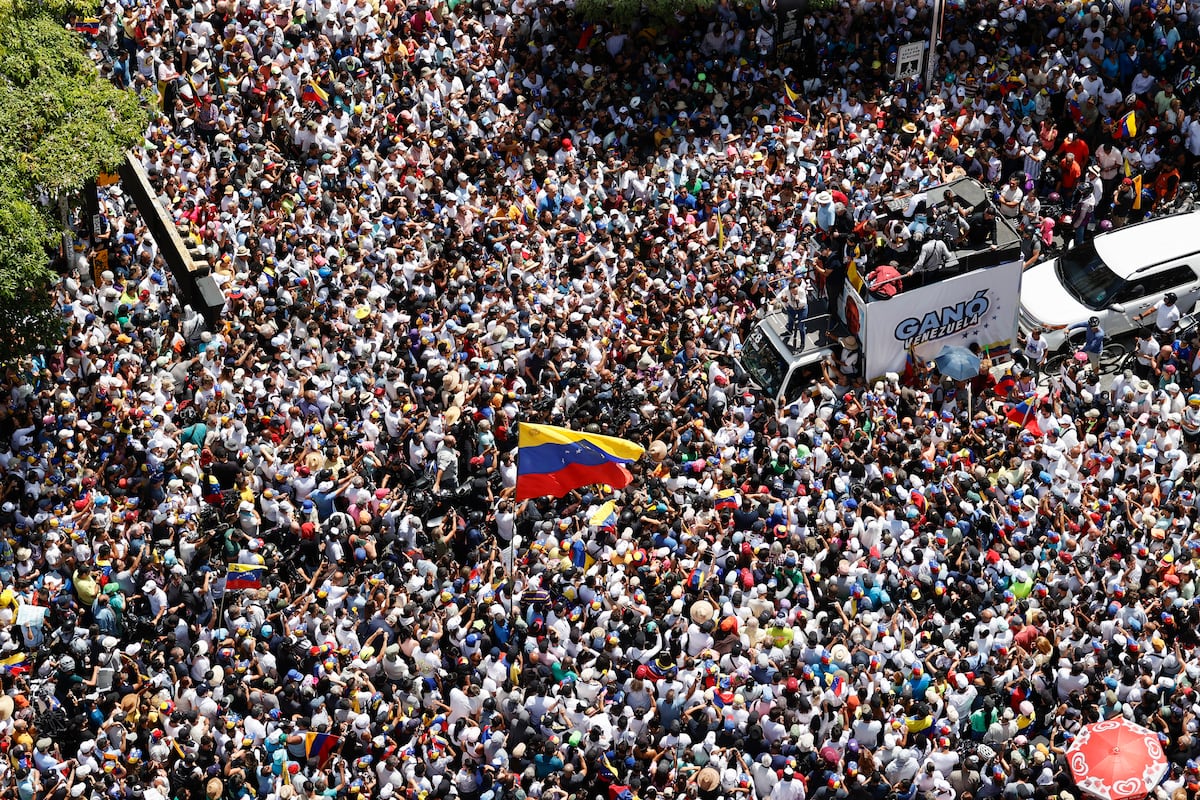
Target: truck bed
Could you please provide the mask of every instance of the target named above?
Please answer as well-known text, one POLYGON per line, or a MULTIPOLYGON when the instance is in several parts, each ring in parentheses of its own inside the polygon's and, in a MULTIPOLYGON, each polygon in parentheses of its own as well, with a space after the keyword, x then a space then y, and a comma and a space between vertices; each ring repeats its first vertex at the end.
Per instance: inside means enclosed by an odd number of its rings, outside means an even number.
POLYGON ((810 296, 809 317, 805 320, 806 336, 802 347, 799 342, 795 345, 785 338, 787 329, 787 314, 782 310, 772 311, 765 317, 765 321, 780 338, 784 340, 793 356, 805 351, 810 351, 836 344, 836 336, 830 333, 832 317, 829 311, 827 298, 810 296))

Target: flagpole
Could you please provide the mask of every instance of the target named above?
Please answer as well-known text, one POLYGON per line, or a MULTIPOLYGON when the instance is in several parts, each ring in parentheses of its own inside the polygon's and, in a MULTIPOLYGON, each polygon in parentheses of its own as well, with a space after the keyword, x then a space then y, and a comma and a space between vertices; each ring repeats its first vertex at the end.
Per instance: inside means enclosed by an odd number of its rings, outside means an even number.
POLYGON ((219 605, 216 620, 217 625, 212 629, 214 632, 224 626, 223 623, 223 611, 226 598, 231 590, 228 588, 229 570, 229 565, 226 563, 226 586, 222 594, 221 601, 219 605))
POLYGON ((933 80, 937 66, 937 55, 936 46, 941 37, 942 16, 944 12, 944 0, 932 0, 931 9, 931 26, 925 74, 925 84, 924 88, 926 97, 931 96, 933 80))
MULTIPOLYGON (((1024 429, 1028 421, 1029 415, 1033 408, 1033 404, 1031 404, 1027 397, 1026 402, 1027 407, 1022 418, 1021 428, 1024 429)), ((1036 402, 1039 398, 1035 391, 1034 397, 1036 402)))
POLYGON ((514 525, 513 533, 509 542, 506 567, 507 573, 508 588, 507 595, 508 614, 510 625, 514 623, 515 619, 515 604, 513 595, 515 588, 515 577, 514 573, 515 551, 517 539, 516 526, 514 525))

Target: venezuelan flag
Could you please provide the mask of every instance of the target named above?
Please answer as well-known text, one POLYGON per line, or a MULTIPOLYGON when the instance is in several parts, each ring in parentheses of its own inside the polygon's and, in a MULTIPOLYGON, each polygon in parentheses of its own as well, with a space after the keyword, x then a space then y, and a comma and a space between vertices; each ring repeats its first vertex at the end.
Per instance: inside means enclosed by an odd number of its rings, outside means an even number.
POLYGON ((518 501, 547 495, 562 497, 573 489, 592 484, 606 484, 619 489, 628 485, 632 478, 625 465, 637 461, 645 451, 640 445, 620 438, 579 432, 556 426, 520 423, 516 496, 518 501))
POLYGON ((800 99, 801 95, 793 90, 786 82, 784 86, 785 95, 782 99, 781 103, 782 109, 780 120, 794 124, 803 124, 807 121, 805 116, 799 113, 796 108, 796 101, 800 99))
POLYGON ((1137 135, 1137 126, 1136 111, 1130 111, 1119 120, 1114 127, 1114 135, 1118 138, 1135 138, 1137 135))
POLYGON ((608 525, 616 525, 617 519, 615 501, 609 500, 598 508, 589 519, 589 524, 593 526, 600 527, 608 525))
POLYGON ((307 102, 312 102, 323 108, 328 105, 328 93, 321 88, 313 81, 309 81, 302 86, 301 96, 301 100, 307 102))
POLYGON ((609 758, 605 753, 597 766, 597 774, 599 779, 602 783, 609 784, 614 783, 618 777, 617 769, 609 758))
POLYGON ((7 673, 15 675, 26 672, 30 669, 25 652, 19 652, 0 660, 0 670, 7 673))
POLYGON ((1028 430, 1036 435, 1040 436, 1041 432, 1036 420, 1036 409, 1039 401, 1036 397, 1016 404, 1006 412, 1007 420, 1028 430))
POLYGON ((74 22, 71 26, 72 30, 84 35, 94 37, 98 36, 100 32, 100 22, 99 18, 90 17, 74 22))
POLYGON ((260 565, 233 563, 229 565, 225 588, 229 590, 248 589, 256 589, 261 588, 264 568, 260 565))
POLYGON ((340 740, 337 736, 326 733, 306 732, 305 737, 305 753, 307 758, 313 758, 317 759, 319 767, 323 767, 339 744, 340 740))

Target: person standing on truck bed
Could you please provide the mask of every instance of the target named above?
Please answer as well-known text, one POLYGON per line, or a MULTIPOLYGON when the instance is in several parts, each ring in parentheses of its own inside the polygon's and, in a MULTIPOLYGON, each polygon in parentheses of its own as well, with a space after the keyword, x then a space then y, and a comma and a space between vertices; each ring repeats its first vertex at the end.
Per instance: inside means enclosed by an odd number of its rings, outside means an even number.
POLYGON ((922 245, 914 265, 904 274, 907 276, 923 272, 935 272, 940 270, 953 260, 953 255, 945 243, 937 238, 931 237, 920 243, 927 233, 919 232, 913 235, 913 241, 922 245))
POLYGON ((798 339, 800 347, 803 347, 806 335, 805 321, 808 313, 808 282, 806 277, 802 275, 796 275, 790 282, 784 298, 784 309, 787 315, 786 337, 794 343, 798 339))

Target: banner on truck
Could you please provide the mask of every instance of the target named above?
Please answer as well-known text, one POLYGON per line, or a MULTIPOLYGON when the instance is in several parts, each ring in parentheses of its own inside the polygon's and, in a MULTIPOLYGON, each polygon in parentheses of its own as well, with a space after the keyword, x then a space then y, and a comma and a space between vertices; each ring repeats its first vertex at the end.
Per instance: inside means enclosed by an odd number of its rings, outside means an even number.
POLYGON ((869 316, 870 326, 864 326, 862 337, 866 359, 865 372, 872 380, 890 371, 902 372, 910 350, 921 361, 932 361, 946 345, 968 346, 976 342, 993 360, 1006 355, 1016 334, 1022 263, 1018 260, 988 269, 978 270, 928 286, 904 292, 889 301, 868 303, 863 316, 869 316))

